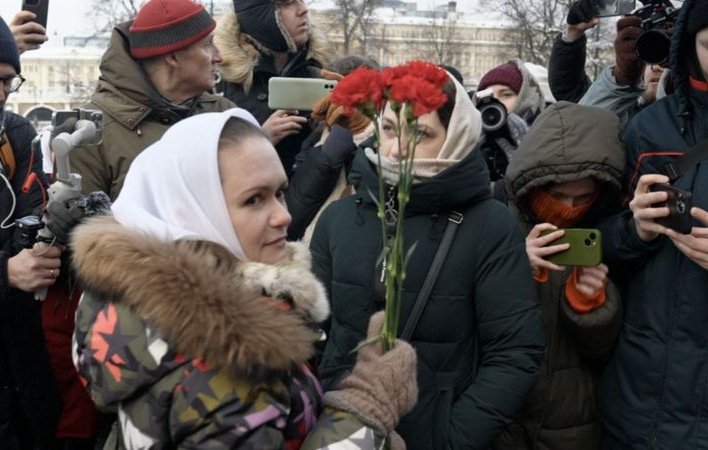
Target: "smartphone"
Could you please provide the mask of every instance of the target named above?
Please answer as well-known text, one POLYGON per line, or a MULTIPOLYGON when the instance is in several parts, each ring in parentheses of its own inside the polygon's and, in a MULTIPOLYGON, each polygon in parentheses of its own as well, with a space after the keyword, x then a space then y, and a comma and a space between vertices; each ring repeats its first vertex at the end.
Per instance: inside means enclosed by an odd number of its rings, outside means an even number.
POLYGON ((284 109, 306 111, 311 111, 316 103, 323 97, 327 95, 333 90, 337 83, 337 81, 316 78, 273 77, 269 79, 269 90, 268 105, 271 110, 284 109))
POLYGON ((692 193, 668 184, 660 183, 650 185, 650 191, 654 192, 663 191, 668 192, 668 198, 666 202, 653 205, 656 207, 668 206, 670 212, 669 216, 657 219, 656 222, 666 227, 683 234, 690 234, 692 229, 692 219, 690 211, 692 207, 692 193))
MULTIPOLYGON (((568 266, 596 266, 602 262, 602 245, 601 232, 597 229, 573 228, 565 228, 564 235, 547 245, 556 245, 565 243, 569 243, 570 247, 566 250, 549 256, 544 259, 557 265, 568 266)), ((541 233, 543 236, 552 232, 555 230, 547 230, 541 233)))
MULTIPOLYGON (((68 119, 75 119, 75 121, 84 120, 88 120, 93 122, 96 128, 96 133, 93 138, 83 143, 96 145, 101 143, 103 131, 103 112, 99 110, 94 110, 79 108, 69 110, 62 110, 54 111, 52 115, 52 126, 55 128, 63 126, 68 119)), ((63 131, 71 134, 74 131, 73 128, 76 124, 72 124, 72 129, 64 129, 63 131)))
POLYGON ((33 21, 41 25, 46 29, 47 25, 48 11, 48 0, 23 0, 21 9, 34 13, 36 17, 33 21))
POLYGON ((596 0, 597 17, 606 17, 626 15, 630 14, 635 9, 636 5, 635 0, 596 0))

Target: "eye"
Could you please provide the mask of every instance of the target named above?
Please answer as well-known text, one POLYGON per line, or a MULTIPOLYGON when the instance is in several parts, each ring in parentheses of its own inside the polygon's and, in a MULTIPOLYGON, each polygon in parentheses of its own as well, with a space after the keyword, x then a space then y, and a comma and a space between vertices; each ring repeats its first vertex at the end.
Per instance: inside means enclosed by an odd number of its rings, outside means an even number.
POLYGON ((287 188, 283 188, 285 189, 280 189, 277 191, 276 192, 276 198, 279 200, 284 200, 286 194, 287 188))
POLYGON ((259 204, 262 200, 261 194, 257 194, 250 197, 246 200, 244 204, 247 205, 251 205, 251 206, 259 204))

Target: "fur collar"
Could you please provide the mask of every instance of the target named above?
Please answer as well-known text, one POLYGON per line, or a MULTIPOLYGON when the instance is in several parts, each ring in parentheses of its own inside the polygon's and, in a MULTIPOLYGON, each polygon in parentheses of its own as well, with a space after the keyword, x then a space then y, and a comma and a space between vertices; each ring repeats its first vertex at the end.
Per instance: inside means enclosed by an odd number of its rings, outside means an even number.
POLYGON ((324 289, 309 270, 310 254, 303 244, 289 244, 289 258, 276 266, 238 260, 220 246, 208 242, 184 241, 168 242, 125 228, 109 216, 89 219, 75 230, 72 242, 74 266, 85 289, 101 298, 126 305, 158 331, 165 340, 179 353, 202 358, 213 367, 224 368, 236 375, 252 374, 258 371, 283 371, 306 361, 312 354, 317 335, 307 323, 322 322, 330 312, 324 289), (293 309, 288 312, 275 309, 275 298, 292 299, 293 309))
MULTIPOLYGON (((245 92, 249 92, 253 82, 253 74, 256 67, 264 55, 254 44, 246 40, 245 34, 241 33, 236 14, 232 11, 220 20, 215 33, 215 43, 221 54, 223 61, 220 65, 223 78, 228 82, 243 85, 245 92)), ((310 24, 311 28, 307 59, 313 59, 325 66, 329 61, 329 50, 324 41, 315 28, 310 24)))

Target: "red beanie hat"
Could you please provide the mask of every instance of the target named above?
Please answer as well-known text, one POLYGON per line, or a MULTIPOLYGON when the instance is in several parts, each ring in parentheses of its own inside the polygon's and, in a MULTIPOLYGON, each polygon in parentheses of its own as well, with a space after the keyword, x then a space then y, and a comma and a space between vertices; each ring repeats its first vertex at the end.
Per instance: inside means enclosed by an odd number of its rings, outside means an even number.
POLYGON ((205 37, 215 29, 216 23, 203 6, 192 0, 149 0, 138 12, 129 30, 130 52, 131 56, 136 59, 145 59, 160 56, 189 46, 205 37))
POLYGON ((499 66, 487 72, 480 80, 477 90, 479 91, 483 90, 492 85, 499 84, 507 86, 512 89, 515 93, 519 93, 521 89, 523 81, 523 77, 518 67, 512 62, 510 62, 499 66))

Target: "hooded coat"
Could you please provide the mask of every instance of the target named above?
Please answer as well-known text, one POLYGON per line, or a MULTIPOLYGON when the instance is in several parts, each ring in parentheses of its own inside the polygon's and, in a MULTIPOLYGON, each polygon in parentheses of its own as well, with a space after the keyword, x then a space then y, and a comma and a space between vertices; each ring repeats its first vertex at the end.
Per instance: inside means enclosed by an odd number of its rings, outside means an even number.
MULTIPOLYGON (((639 237, 630 211, 626 211, 608 224, 609 231, 605 232, 605 253, 611 263, 628 271, 625 317, 615 352, 603 374, 600 385, 600 408, 605 434, 605 447, 615 449, 708 449, 708 422, 704 419, 708 408, 708 364, 705 325, 708 320, 708 272, 687 257, 665 236, 644 243, 639 237)), ((708 138, 708 90, 690 87, 688 70, 694 50, 695 37, 686 33, 685 26, 696 5, 706 0, 687 0, 682 6, 672 39, 670 61, 675 94, 658 100, 638 114, 629 124, 625 133, 627 149, 627 183, 632 192, 641 174, 662 173, 664 164, 677 158, 701 140, 708 138)), ((703 162, 689 169, 672 184, 693 192, 693 205, 708 210, 708 166, 703 162)), ((694 221, 694 226, 706 226, 694 221)))
POLYGON ((100 77, 95 91, 86 107, 103 111, 103 127, 101 144, 80 146, 71 152, 72 172, 78 172, 82 177, 82 189, 85 193, 102 190, 114 200, 119 194, 132 161, 140 152, 159 139, 171 125, 194 114, 222 111, 234 107, 233 103, 222 97, 206 93, 197 97, 187 106, 175 106, 162 96, 148 78, 140 63, 129 55, 128 29, 131 22, 116 25, 113 31, 109 45, 100 62, 100 77))
POLYGON ((508 62, 514 64, 522 75, 522 84, 517 96, 517 104, 512 112, 516 114, 525 120, 530 126, 535 119, 545 107, 546 103, 541 88, 537 79, 531 73, 520 59, 514 58, 508 62))
MULTIPOLYGON (((275 76, 283 77, 316 78, 320 76, 320 69, 329 61, 328 50, 321 37, 312 31, 307 46, 294 53, 289 53, 288 63, 280 73, 275 67, 273 57, 257 47, 241 30, 236 14, 231 12, 220 21, 215 34, 215 42, 223 59, 221 64, 222 80, 219 87, 225 97, 229 99, 255 116, 259 123, 263 124, 273 112, 268 106, 268 80, 275 76)), ((285 138, 275 146, 289 178, 292 173, 292 168, 303 142, 310 130, 306 127, 299 133, 285 138)))
MULTIPOLYGON (((616 340, 621 322, 621 304, 618 290, 611 281, 607 281, 605 302, 601 307, 580 315, 570 307, 565 292, 565 286, 573 271, 570 267, 562 272, 549 271, 548 280, 536 285, 541 302, 548 347, 538 381, 525 402, 524 409, 514 424, 502 433, 495 443, 494 449, 553 449, 596 450, 600 447, 601 426, 596 404, 596 386, 602 364, 609 354, 616 340)), ((618 119, 610 112, 599 108, 578 106, 567 102, 558 102, 548 107, 537 119, 516 153, 507 173, 507 180, 519 224, 526 235, 535 224, 543 222, 534 216, 528 204, 528 194, 534 187, 569 182, 590 177, 599 182, 600 196, 591 209, 575 227, 594 227, 598 219, 615 211, 619 205, 624 162, 624 150, 620 139, 618 119)))
MULTIPOLYGON (((521 235, 506 207, 491 199, 487 169, 480 152, 472 151, 464 159, 433 177, 414 184, 406 211, 404 239, 408 246, 415 242, 416 246, 407 267, 400 323, 406 323, 444 232, 450 212, 457 211, 464 215, 425 309, 411 338, 418 357, 419 398, 415 409, 402 419, 397 429, 410 449, 488 448, 492 440, 517 413, 526 394, 535 381, 544 348, 539 309, 521 235)), ((369 317, 384 306, 382 297, 376 293, 382 265, 377 262, 382 248, 381 227, 371 192, 377 192, 378 173, 362 151, 357 151, 350 175, 356 194, 331 204, 321 215, 311 241, 315 273, 329 291, 332 313, 327 342, 322 357, 319 374, 331 388, 354 363, 353 349, 364 336, 369 317)))

